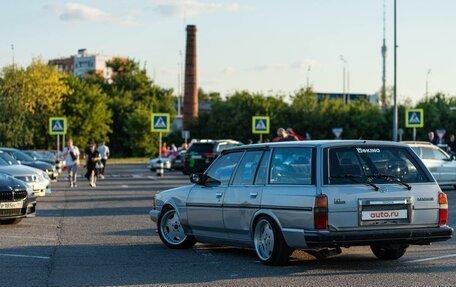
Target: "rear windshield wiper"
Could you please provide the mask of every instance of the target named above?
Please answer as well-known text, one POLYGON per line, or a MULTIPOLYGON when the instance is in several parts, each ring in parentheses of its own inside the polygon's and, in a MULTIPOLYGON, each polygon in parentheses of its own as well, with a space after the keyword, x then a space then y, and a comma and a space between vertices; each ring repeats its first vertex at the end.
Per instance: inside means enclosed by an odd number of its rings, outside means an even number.
POLYGON ((375 192, 379 190, 379 188, 376 184, 369 182, 364 182, 358 179, 360 179, 364 177, 362 176, 350 174, 345 174, 343 175, 330 176, 331 179, 345 179, 343 178, 349 179, 357 183, 362 183, 370 186, 374 188, 375 192))
POLYGON ((398 176, 389 174, 384 174, 378 173, 380 174, 365 175, 368 177, 375 178, 379 178, 384 179, 390 182, 395 182, 406 187, 410 191, 412 187, 408 184, 400 179, 398 176))

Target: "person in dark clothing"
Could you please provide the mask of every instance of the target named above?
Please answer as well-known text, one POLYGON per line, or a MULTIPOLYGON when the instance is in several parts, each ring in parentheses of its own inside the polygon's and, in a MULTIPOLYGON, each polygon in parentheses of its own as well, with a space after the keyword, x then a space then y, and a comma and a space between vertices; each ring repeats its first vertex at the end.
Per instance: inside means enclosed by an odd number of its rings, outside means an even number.
POLYGON ((454 134, 451 134, 449 140, 448 144, 449 150, 451 154, 456 155, 456 139, 454 134))
POLYGON ((96 145, 91 142, 90 141, 88 147, 85 151, 85 156, 87 161, 86 164, 87 170, 86 177, 89 179, 91 188, 92 187, 96 187, 97 171, 97 163, 101 161, 101 157, 95 146, 96 145))

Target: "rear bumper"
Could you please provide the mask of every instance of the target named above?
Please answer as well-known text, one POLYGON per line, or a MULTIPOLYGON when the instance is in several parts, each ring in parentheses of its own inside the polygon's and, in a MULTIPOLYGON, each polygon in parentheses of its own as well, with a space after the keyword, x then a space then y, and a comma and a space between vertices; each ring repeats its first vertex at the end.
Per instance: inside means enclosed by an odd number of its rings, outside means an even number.
POLYGON ((390 242, 410 244, 427 244, 438 241, 445 241, 451 238, 453 233, 453 229, 447 225, 442 227, 422 228, 406 229, 355 231, 339 231, 335 232, 327 231, 305 231, 305 238, 306 242, 309 247, 344 247, 364 245, 368 245, 376 243, 385 243, 390 242))

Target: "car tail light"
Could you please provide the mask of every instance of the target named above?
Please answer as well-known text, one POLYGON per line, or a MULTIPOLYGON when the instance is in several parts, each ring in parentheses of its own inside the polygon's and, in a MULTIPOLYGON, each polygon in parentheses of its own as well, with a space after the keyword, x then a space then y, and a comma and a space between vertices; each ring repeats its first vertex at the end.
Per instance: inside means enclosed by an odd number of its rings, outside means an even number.
POLYGON ((438 196, 439 208, 439 224, 440 226, 447 225, 448 219, 448 202, 447 197, 445 193, 441 192, 438 196))
POLYGON ((314 216, 314 225, 315 229, 327 229, 328 221, 328 199, 326 195, 319 195, 315 197, 314 216))
POLYGON ((216 157, 216 153, 212 152, 207 152, 202 154, 204 155, 202 156, 205 156, 209 158, 213 158, 216 157))

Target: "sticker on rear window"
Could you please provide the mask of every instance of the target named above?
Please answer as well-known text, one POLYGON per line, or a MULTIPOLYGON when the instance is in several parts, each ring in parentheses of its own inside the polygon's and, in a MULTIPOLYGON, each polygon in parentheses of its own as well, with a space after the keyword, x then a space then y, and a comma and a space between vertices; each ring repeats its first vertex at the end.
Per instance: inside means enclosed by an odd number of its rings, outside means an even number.
POLYGON ((357 152, 360 153, 379 153, 381 152, 379 148, 356 148, 357 152))

